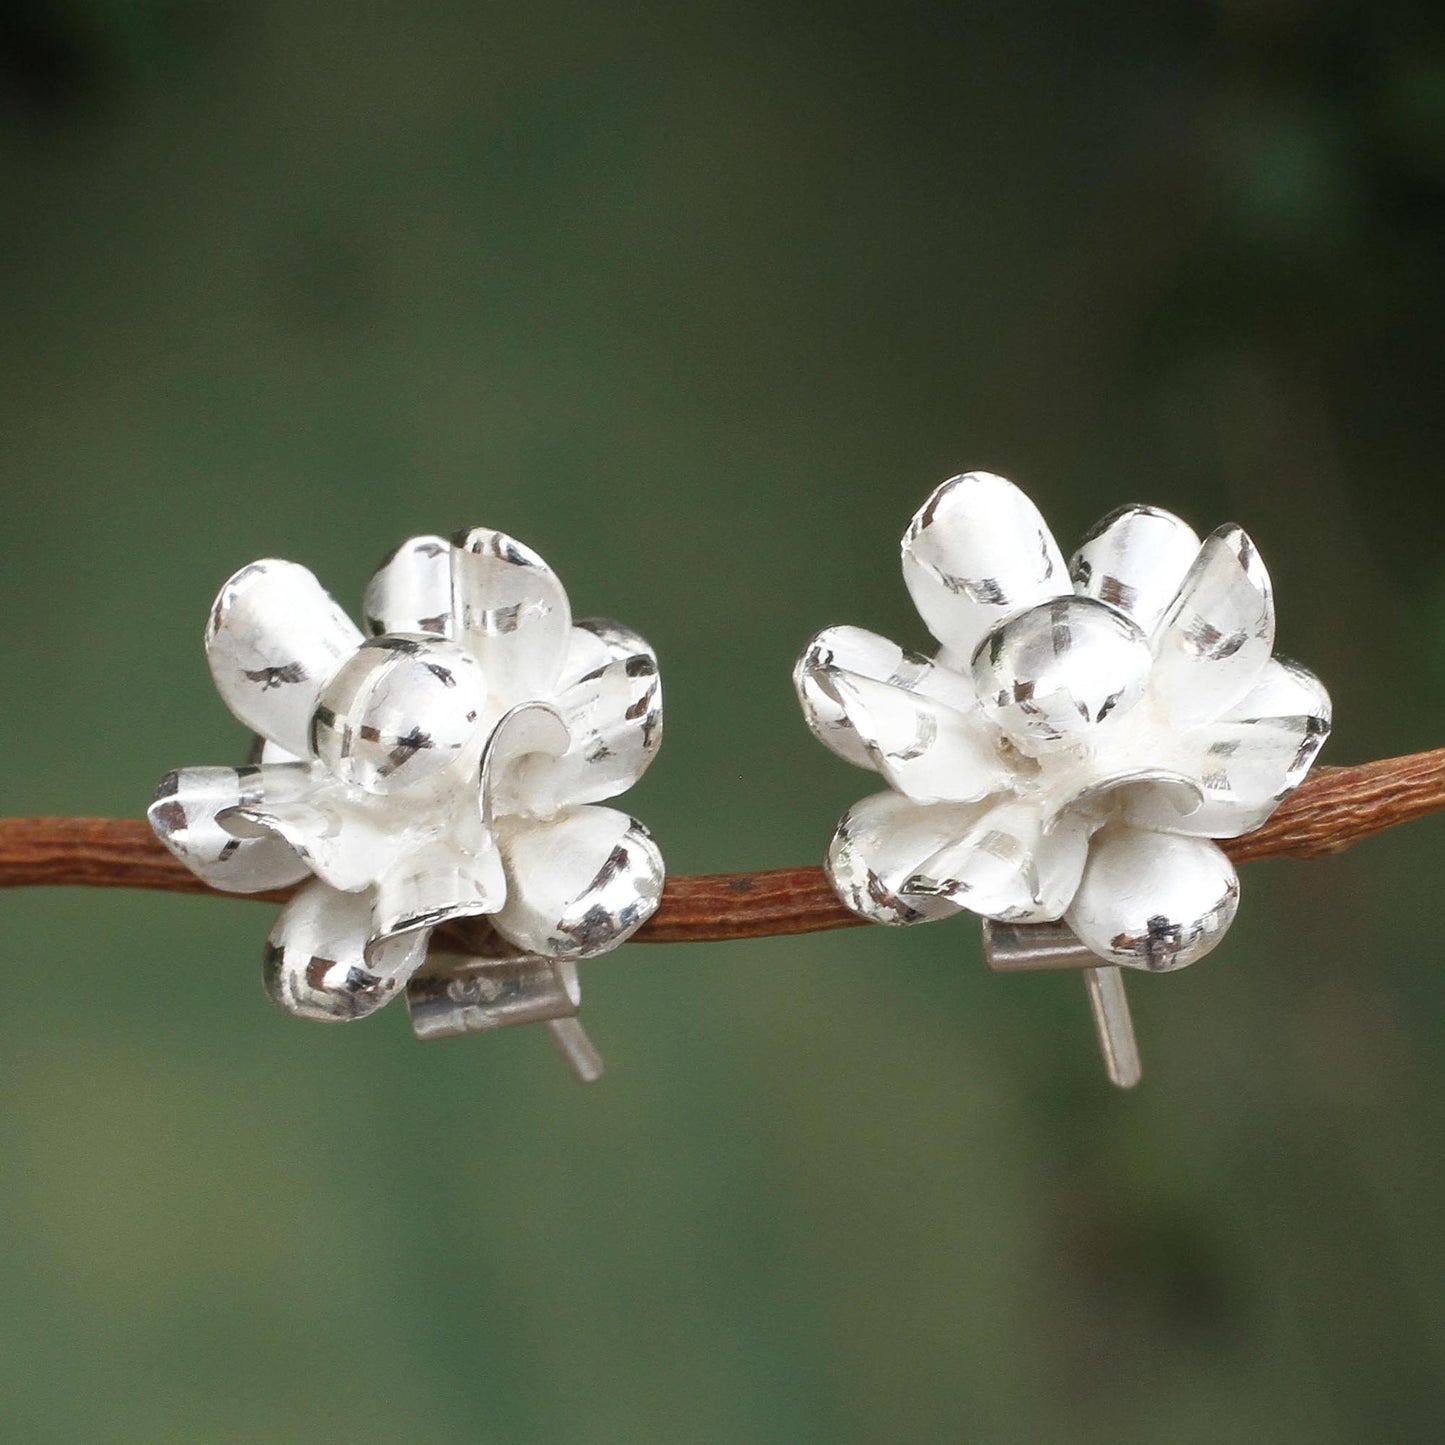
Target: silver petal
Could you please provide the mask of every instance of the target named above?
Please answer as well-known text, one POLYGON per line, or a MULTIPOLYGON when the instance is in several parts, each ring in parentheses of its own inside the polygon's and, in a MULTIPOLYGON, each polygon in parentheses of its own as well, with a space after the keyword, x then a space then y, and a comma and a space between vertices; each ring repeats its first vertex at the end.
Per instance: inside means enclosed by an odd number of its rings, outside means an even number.
POLYGON ((829 673, 840 670, 911 691, 944 703, 966 716, 977 711, 977 698, 968 677, 903 648, 880 635, 858 627, 833 626, 817 634, 805 648, 794 669, 794 685, 810 730, 830 749, 855 766, 874 768, 873 760, 863 740, 855 730, 838 696, 826 682, 829 673))
POLYGON ((575 619, 569 640, 567 656, 558 684, 558 691, 564 691, 589 674, 612 662, 623 661, 636 656, 646 656, 657 666, 657 653, 640 634, 626 625, 611 619, 594 617, 575 619))
POLYGON ((521 808, 539 816, 549 816, 561 808, 593 803, 617 796, 635 784, 653 760, 661 744, 663 717, 662 689, 654 657, 645 653, 609 663, 579 680, 558 697, 557 707, 570 735, 570 746, 560 758, 534 752, 520 764, 516 785, 521 808))
POLYGON ((346 1021, 364 1016, 390 1000, 426 958, 427 933, 409 933, 368 946, 371 909, 365 894, 340 892, 317 879, 300 890, 282 909, 267 943, 262 978, 269 997, 295 1015, 322 1022, 346 1021))
POLYGON ((267 796, 294 796, 295 784, 308 781, 311 765, 293 763, 258 766, 189 768, 173 771, 162 779, 146 815, 156 835, 172 854, 211 886, 241 893, 262 892, 290 885, 307 876, 309 868, 285 840, 275 836, 239 838, 221 824, 217 815, 248 803, 260 804, 267 796))
POLYGON ((206 627, 205 642, 210 668, 221 696, 234 715, 246 725, 297 756, 307 756, 310 718, 322 686, 362 642, 362 634, 304 566, 267 558, 234 573, 218 594, 206 627))
POLYGON ((902 541, 903 573, 908 589, 923 620, 937 640, 959 657, 970 657, 985 634, 1002 619, 1045 600, 1069 594, 1071 588, 1063 556, 1037 508, 1022 491, 1000 476, 976 471, 943 482, 914 517, 902 541))
POLYGON ((552 695, 566 660, 572 631, 570 608, 564 588, 552 569, 532 550, 503 533, 487 529, 475 529, 454 538, 453 593, 457 610, 455 637, 467 640, 483 665, 489 688, 503 706, 552 695))
POLYGON ((1151 633, 1175 598, 1198 553, 1201 542, 1194 530, 1173 514, 1152 506, 1134 505, 1116 509, 1093 527, 1070 561, 1070 572, 1076 593, 1098 599, 1124 612, 1147 633, 1151 633))
POLYGON ((454 637, 453 620, 452 544, 440 536, 421 536, 409 539, 388 555, 369 581, 362 610, 368 630, 374 634, 403 633, 454 637))
POLYGON ((493 918, 496 931, 525 951, 554 959, 580 959, 603 953, 623 942, 653 915, 661 899, 665 871, 661 855, 644 826, 622 813, 606 807, 585 806, 550 821, 511 820, 499 837, 508 883, 507 903, 493 918))
POLYGON ((1236 526, 1227 525, 1206 538, 1174 601, 1154 635, 1155 659, 1149 694, 1176 727, 1214 720, 1240 701, 1259 679, 1274 647, 1275 616, 1268 574, 1249 536, 1236 526))
POLYGON ((506 899, 506 883, 500 854, 489 838, 478 852, 463 852, 449 841, 431 843, 405 853, 378 881, 372 912, 372 934, 378 937, 388 937, 425 928, 430 929, 451 920, 495 913, 506 899))
POLYGON ((870 764, 894 787, 918 802, 948 801, 974 802, 1004 787, 1011 776, 996 746, 999 734, 976 711, 967 717, 953 708, 915 692, 838 669, 820 669, 811 674, 819 689, 831 693, 839 712, 846 716, 870 764))
POLYGON ((1065 918, 1085 945, 1110 963, 1153 971, 1168 971, 1184 967, 1208 953, 1222 938, 1236 914, 1239 894, 1238 877, 1231 862, 1215 844, 1205 839, 1148 831, 1123 825, 1104 830, 1094 838, 1082 882, 1065 918))
POLYGON ((1005 922, 1049 922, 1059 919, 1072 900, 1086 861, 1091 825, 1083 815, 1065 815, 1047 832, 1037 804, 1017 799, 1004 799, 977 818, 967 830, 921 863, 904 887, 909 893, 940 896, 983 916, 1005 922))
POLYGON ((301 798, 248 802, 222 812, 219 821, 235 836, 244 838, 271 835, 285 840, 313 871, 335 889, 349 892, 369 886, 386 873, 401 854, 416 843, 415 836, 391 826, 390 817, 362 795, 328 778, 316 783, 301 798))
POLYGON ((848 909, 870 921, 895 926, 931 921, 958 913, 960 905, 946 897, 905 894, 904 885, 921 862, 950 841, 962 836, 987 808, 987 804, 919 804, 890 790, 866 797, 851 807, 838 824, 827 856, 826 869, 835 892, 848 909))
POLYGON ((1329 734, 1331 718, 1330 699, 1322 684, 1309 670, 1289 660, 1275 657, 1268 662, 1257 685, 1219 720, 1187 730, 1178 738, 1171 756, 1198 783, 1202 796, 1201 807, 1181 817, 1151 789, 1141 788, 1130 795, 1125 816, 1136 825, 1213 838, 1238 837, 1263 825, 1282 800, 1302 782, 1329 734))

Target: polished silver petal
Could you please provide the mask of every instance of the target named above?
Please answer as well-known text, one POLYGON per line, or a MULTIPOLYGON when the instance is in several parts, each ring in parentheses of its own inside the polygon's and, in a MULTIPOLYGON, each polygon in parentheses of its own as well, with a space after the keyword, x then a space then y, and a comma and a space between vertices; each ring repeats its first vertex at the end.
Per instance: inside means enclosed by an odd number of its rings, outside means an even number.
POLYGON ((1216 719, 1242 699, 1260 678, 1274 645, 1275 617, 1269 576, 1249 536, 1236 526, 1227 525, 1206 538, 1176 598, 1154 635, 1155 661, 1149 696, 1174 726, 1186 726, 1216 719))
MULTIPOLYGON (((263 799, 223 810, 219 822, 238 838, 276 837, 282 839, 300 856, 314 873, 338 890, 349 892, 368 887, 388 871, 395 861, 417 843, 418 829, 397 827, 394 816, 379 801, 324 776, 296 799, 263 799)), ((439 831, 443 824, 429 817, 421 830, 439 831)))
POLYGON ((413 932, 367 946, 371 911, 366 894, 341 892, 316 879, 301 889, 282 909, 268 940, 263 967, 263 983, 270 998, 296 1016, 324 1022, 350 1021, 374 1011, 394 996, 426 958, 427 934, 413 932))
POLYGON ((633 629, 611 618, 576 618, 569 638, 567 655, 557 686, 559 692, 565 691, 587 675, 611 663, 641 656, 649 658, 656 669, 658 662, 657 655, 651 644, 633 629))
POLYGON ((462 851, 450 839, 426 844, 405 852, 377 882, 372 915, 372 934, 386 938, 460 919, 495 913, 506 901, 506 883, 500 853, 488 836, 477 851, 462 851))
POLYGON ((234 715, 245 724, 297 756, 306 756, 311 715, 323 685, 362 641, 362 634, 304 566, 267 558, 239 570, 222 588, 212 608, 204 636, 208 659, 219 693, 234 715))
POLYGON ((496 930, 523 950, 556 959, 579 959, 601 954, 617 946, 645 923, 659 905, 664 879, 664 861, 643 825, 615 810, 594 805, 582 807, 548 822, 513 819, 498 833, 508 880, 507 904, 493 919, 496 930))
POLYGON ((1100 832, 1093 840, 1083 878, 1066 918, 1072 930, 1101 958, 1118 965, 1160 972, 1181 968, 1206 955, 1222 938, 1238 910, 1239 880, 1231 862, 1215 844, 1205 839, 1162 833, 1121 825, 1100 832))
POLYGON ((832 886, 845 906, 863 918, 886 925, 901 926, 944 918, 959 911, 960 905, 944 896, 908 895, 903 888, 920 863, 949 842, 963 836, 989 805, 948 803, 920 804, 890 790, 864 798, 849 809, 837 826, 825 864, 832 886))
POLYGON ((453 548, 448 539, 437 536, 418 536, 403 543, 384 560, 367 584, 363 612, 367 628, 373 634, 402 633, 454 637, 453 548))
POLYGON ((1113 755, 1081 759, 1077 772, 1063 771, 1038 793, 1046 831, 1050 831, 1070 813, 1080 813, 1101 826, 1129 808, 1131 800, 1148 792, 1162 811, 1161 817, 1177 820, 1190 816, 1200 808, 1205 794, 1202 784, 1179 770, 1161 767, 1139 767, 1137 759, 1145 754, 1135 754, 1135 760, 1118 767, 1113 755))
POLYGON ((1285 658, 1271 658, 1254 688, 1219 720, 1187 730, 1173 741, 1173 756, 1200 785, 1202 804, 1181 818, 1160 795, 1146 788, 1131 792, 1126 815, 1134 824, 1212 838, 1237 837, 1264 825, 1283 799, 1302 782, 1329 734, 1331 719, 1330 698, 1321 683, 1309 670, 1285 658))
POLYGON ((610 662, 571 685, 556 701, 571 742, 564 755, 552 757, 536 750, 521 763, 515 786, 521 809, 545 818, 564 808, 603 801, 626 791, 638 781, 657 754, 662 739, 663 713, 662 689, 655 659, 648 653, 610 662))
POLYGON ((474 767, 482 746, 487 687, 480 664, 462 645, 441 638, 416 634, 388 634, 366 640, 323 687, 313 714, 310 740, 313 753, 339 781, 371 793, 388 794, 431 782, 460 762, 474 767))
POLYGON ((503 707, 553 694, 567 658, 572 632, 570 605, 560 580, 539 555, 506 534, 488 529, 473 529, 454 538, 453 591, 457 609, 455 638, 467 641, 482 664, 491 691, 503 707))
POLYGON ((1151 670, 1151 649, 1142 629, 1124 614, 1094 598, 1070 596, 1042 603, 1002 622, 987 635, 972 660, 972 674, 983 714, 1029 752, 1041 746, 1086 742, 1105 724, 1115 724, 1144 697, 1151 670))
POLYGON ((1006 786, 1010 774, 997 749, 997 734, 976 714, 969 716, 918 694, 842 671, 832 671, 825 679, 864 745, 877 771, 894 787, 917 802, 973 802, 1006 786))
POLYGON ((1146 633, 1151 633, 1175 598, 1198 553, 1200 541, 1194 530, 1173 514, 1152 506, 1136 505, 1120 508, 1095 524, 1069 563, 1075 593, 1100 600, 1124 612, 1146 633))
POLYGON ((1004 618, 1049 599, 1070 593, 1071 587, 1063 556, 1036 506, 1011 482, 989 473, 975 472, 950 479, 935 491, 913 519, 902 541, 903 576, 920 615, 936 639, 959 657, 971 657, 983 636, 1004 618))
POLYGON ((966 716, 977 713, 977 698, 969 678, 903 648, 880 635, 858 627, 833 626, 817 634, 805 648, 794 669, 794 685, 810 729, 833 751, 853 765, 872 769, 875 765, 867 745, 855 730, 837 694, 828 683, 829 675, 840 670, 907 690, 946 704, 966 716))
MULTIPOLYGON (((840 755, 877 771, 895 788, 917 801, 975 801, 1005 786, 1009 770, 997 747, 998 734, 975 709, 966 714, 919 691, 849 671, 824 661, 831 649, 813 647, 804 656, 798 689, 808 719, 840 755)), ((936 675, 930 663, 915 660, 936 675)))
POLYGON ((187 768, 168 773, 161 781, 147 815, 154 832, 171 853, 211 886, 239 893, 263 892, 289 885, 307 876, 309 868, 286 841, 273 835, 239 838, 221 824, 217 815, 247 804, 260 804, 268 796, 292 796, 309 782, 310 765, 291 763, 260 766, 187 768))
POLYGON ((1009 798, 1001 801, 977 818, 965 832, 922 861, 904 886, 909 894, 942 897, 985 917, 1006 922, 1049 922, 1060 918, 1074 897, 1087 857, 1091 824, 1081 815, 1065 815, 1047 832, 1040 809, 1033 801, 1009 798))

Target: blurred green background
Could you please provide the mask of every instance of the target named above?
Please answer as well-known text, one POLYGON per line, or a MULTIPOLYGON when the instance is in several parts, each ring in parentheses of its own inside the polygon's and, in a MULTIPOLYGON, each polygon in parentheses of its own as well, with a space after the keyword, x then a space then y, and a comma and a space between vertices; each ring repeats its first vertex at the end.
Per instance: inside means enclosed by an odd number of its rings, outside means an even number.
MULTIPOLYGON (((1271 562, 1282 645, 1330 682, 1339 722, 1325 761, 1352 761, 1444 743, 1445 41, 1436 4, 1098 3, 394 4, 13 0, 0 12, 0 474, 3 478, 4 812, 136 814, 167 767, 236 759, 244 740, 210 688, 199 632, 219 582, 258 555, 302 560, 351 606, 378 558, 405 535, 485 523, 515 532, 557 566, 578 610, 624 617, 655 641, 668 687, 668 746, 631 801, 680 873, 811 862, 867 780, 808 739, 787 676, 810 632, 845 619, 922 645, 897 567, 896 537, 936 482, 970 466, 1003 471, 1032 492, 1065 542, 1122 501, 1158 501, 1204 528, 1239 519, 1271 562)), ((1077 979, 990 977, 967 922, 721 946, 630 947, 584 970, 584 1018, 610 1063, 602 1085, 579 1089, 535 1029, 420 1047, 398 1007, 359 1027, 325 1031, 281 1016, 257 986, 269 910, 253 902, 38 890, 0 898, 10 958, 0 1036, 0 1435, 17 1441, 196 1442, 1149 1442, 1438 1440, 1445 1403, 1445 1063, 1438 822, 1422 822, 1327 862, 1252 864, 1230 942, 1201 968, 1133 989, 1147 1080, 1131 1097, 1104 1083, 1077 979)))

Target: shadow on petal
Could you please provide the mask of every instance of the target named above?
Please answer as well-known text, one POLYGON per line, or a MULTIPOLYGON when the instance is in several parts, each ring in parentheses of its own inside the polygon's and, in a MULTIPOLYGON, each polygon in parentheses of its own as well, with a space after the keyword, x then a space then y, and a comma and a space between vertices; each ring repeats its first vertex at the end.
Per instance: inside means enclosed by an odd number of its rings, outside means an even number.
POLYGON ((364 794, 355 793, 326 777, 298 798, 263 801, 226 810, 219 821, 237 837, 275 836, 284 839, 318 876, 339 890, 350 891, 369 886, 390 867, 392 860, 410 844, 407 835, 388 824, 388 815, 364 794))
POLYGON ((830 693, 856 735, 872 765, 893 787, 918 802, 974 802, 1007 786, 1010 775, 997 748, 998 730, 976 711, 966 715, 949 706, 900 687, 836 669, 825 669, 813 674, 819 688, 830 693))
POLYGON ((657 668, 657 653, 642 636, 627 625, 608 618, 589 617, 575 620, 569 639, 567 657, 558 684, 559 691, 564 691, 586 676, 612 663, 639 656, 648 657, 657 668))

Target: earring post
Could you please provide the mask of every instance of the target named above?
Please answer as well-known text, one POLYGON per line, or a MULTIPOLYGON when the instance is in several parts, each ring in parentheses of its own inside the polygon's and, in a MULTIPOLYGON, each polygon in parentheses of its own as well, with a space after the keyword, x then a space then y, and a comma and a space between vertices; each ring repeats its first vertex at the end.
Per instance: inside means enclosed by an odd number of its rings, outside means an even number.
POLYGON ((1128 1002, 1122 970, 1113 966, 1085 968, 1083 976, 1107 1075, 1111 1083, 1122 1089, 1132 1088, 1140 1082, 1142 1069, 1128 1002))

